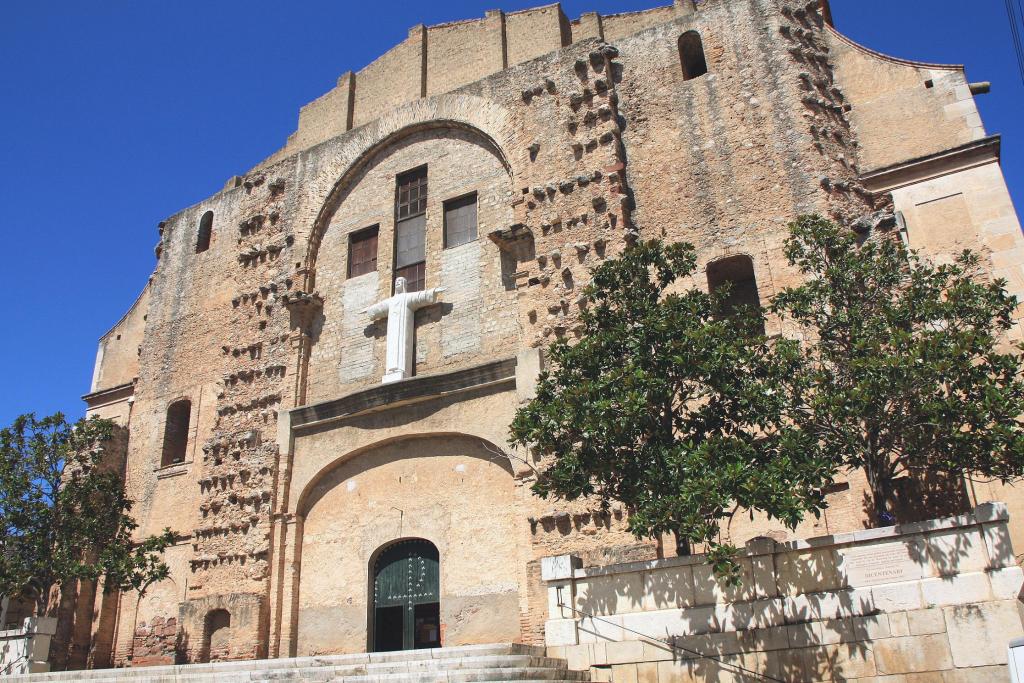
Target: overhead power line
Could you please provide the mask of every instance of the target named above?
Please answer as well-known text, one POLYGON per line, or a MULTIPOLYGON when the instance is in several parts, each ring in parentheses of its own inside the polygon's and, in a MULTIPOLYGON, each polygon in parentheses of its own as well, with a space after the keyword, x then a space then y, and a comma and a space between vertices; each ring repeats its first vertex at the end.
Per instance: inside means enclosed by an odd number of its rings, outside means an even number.
POLYGON ((1011 32, 1012 39, 1022 83, 1024 83, 1024 46, 1022 46, 1022 33, 1024 29, 1018 21, 1018 13, 1021 17, 1020 21, 1024 23, 1024 5, 1021 4, 1021 0, 1016 0, 1017 12, 1014 8, 1014 0, 1004 0, 1011 32))

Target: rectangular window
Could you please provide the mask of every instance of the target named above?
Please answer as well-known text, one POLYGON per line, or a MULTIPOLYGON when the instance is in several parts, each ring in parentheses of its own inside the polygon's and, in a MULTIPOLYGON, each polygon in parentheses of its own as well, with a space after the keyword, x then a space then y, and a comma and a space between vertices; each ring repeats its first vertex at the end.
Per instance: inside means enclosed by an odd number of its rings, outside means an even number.
POLYGON ((427 196, 427 167, 423 166, 398 176, 397 181, 396 204, 397 220, 403 220, 409 217, 425 213, 427 196))
POLYGON ((399 222, 396 227, 395 248, 395 267, 399 268, 425 261, 425 215, 421 215, 399 222))
POLYGON ((396 269, 396 277, 404 277, 406 280, 406 292, 413 292, 425 290, 425 262, 421 262, 396 269))
POLYGON ((445 248, 453 248, 477 239, 477 193, 473 193, 444 203, 444 236, 445 248))
POLYGON ((372 272, 377 272, 378 226, 369 228, 350 234, 349 243, 349 254, 348 277, 353 277, 372 272))
POLYGON ((407 291, 419 291, 425 288, 425 248, 427 185, 427 169, 425 166, 401 175, 396 179, 395 277, 406 277, 407 291))

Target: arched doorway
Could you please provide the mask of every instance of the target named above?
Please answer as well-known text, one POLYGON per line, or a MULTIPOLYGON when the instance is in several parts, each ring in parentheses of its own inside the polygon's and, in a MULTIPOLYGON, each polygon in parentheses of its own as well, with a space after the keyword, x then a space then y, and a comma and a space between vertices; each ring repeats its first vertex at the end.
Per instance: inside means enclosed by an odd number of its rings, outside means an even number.
POLYGON ((408 539, 391 544, 381 551, 373 564, 373 651, 385 651, 440 647, 439 554, 435 545, 423 539, 408 539))

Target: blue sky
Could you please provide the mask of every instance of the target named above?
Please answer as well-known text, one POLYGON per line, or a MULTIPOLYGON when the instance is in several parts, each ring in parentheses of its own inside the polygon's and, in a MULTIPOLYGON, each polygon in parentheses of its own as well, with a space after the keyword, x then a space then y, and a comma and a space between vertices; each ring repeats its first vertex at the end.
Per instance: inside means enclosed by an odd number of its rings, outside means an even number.
MULTIPOLYGON (((431 3, 250 0, 244 2, 220 0, 104 0, 100 2, 8 0, 0 27, 0 103, 0 230, 6 286, 0 337, 0 425, 29 410, 45 415, 59 409, 76 418, 84 411, 79 396, 88 391, 97 340, 132 303, 154 267, 157 222, 219 190, 228 177, 243 173, 279 147, 296 127, 298 107, 327 91, 343 71, 359 69, 406 36, 409 26, 480 16, 500 3, 464 1, 431 3)), ((969 79, 993 81, 993 93, 977 99, 988 131, 1003 134, 1003 168, 1018 207, 1024 191, 1024 91, 1016 65, 1003 3, 996 0, 932 0, 922 13, 922 3, 887 0, 832 0, 838 29, 873 49, 904 58, 966 65, 969 79)), ((600 0, 563 2, 566 13, 629 11, 668 3, 600 0)), ((506 11, 544 2, 500 2, 506 11)))

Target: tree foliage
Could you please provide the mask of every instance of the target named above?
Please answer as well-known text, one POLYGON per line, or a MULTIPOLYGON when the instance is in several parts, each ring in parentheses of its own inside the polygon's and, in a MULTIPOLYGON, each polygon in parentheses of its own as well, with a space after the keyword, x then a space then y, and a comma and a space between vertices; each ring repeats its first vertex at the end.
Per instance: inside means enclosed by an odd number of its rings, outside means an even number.
POLYGON ((830 480, 829 460, 807 444, 805 433, 785 423, 786 395, 778 390, 802 361, 796 342, 772 343, 761 334, 760 311, 748 309, 737 315, 722 315, 727 290, 710 295, 693 287, 675 292, 672 284, 695 273, 695 254, 691 245, 652 241, 629 247, 620 258, 601 263, 583 293, 582 334, 573 344, 563 338, 552 345, 549 356, 552 369, 540 375, 536 398, 519 410, 511 426, 512 440, 550 457, 533 488, 536 494, 564 499, 595 498, 605 506, 614 499, 627 505, 629 529, 640 538, 671 531, 692 542, 707 544, 720 573, 737 569, 729 560, 735 550, 721 534, 722 523, 739 509, 760 510, 792 527, 823 505, 822 487, 830 480))
POLYGON ((892 238, 871 239, 860 245, 852 233, 822 218, 807 216, 793 223, 786 247, 786 258, 807 278, 802 285, 784 290, 774 298, 774 311, 802 328, 806 339, 799 373, 792 374, 785 390, 791 400, 790 418, 798 427, 814 437, 808 442, 838 469, 863 469, 871 487, 877 519, 888 519, 896 478, 934 473, 954 476, 975 475, 1008 481, 1024 474, 1024 389, 1019 348, 1000 350, 1000 337, 1011 328, 1016 299, 1005 292, 1005 282, 980 277, 978 256, 964 251, 952 263, 933 265, 892 238))
POLYGON ((139 590, 167 576, 169 570, 158 555, 175 540, 170 530, 136 543, 131 537, 138 525, 131 516, 132 501, 126 496, 120 476, 103 464, 104 446, 109 442, 115 425, 107 419, 83 419, 72 426, 59 414, 40 419, 30 414, 17 418, 11 426, 0 430, 0 594, 25 596, 35 600, 40 615, 54 609, 49 603, 51 589, 76 580, 104 578, 104 590, 139 590))

